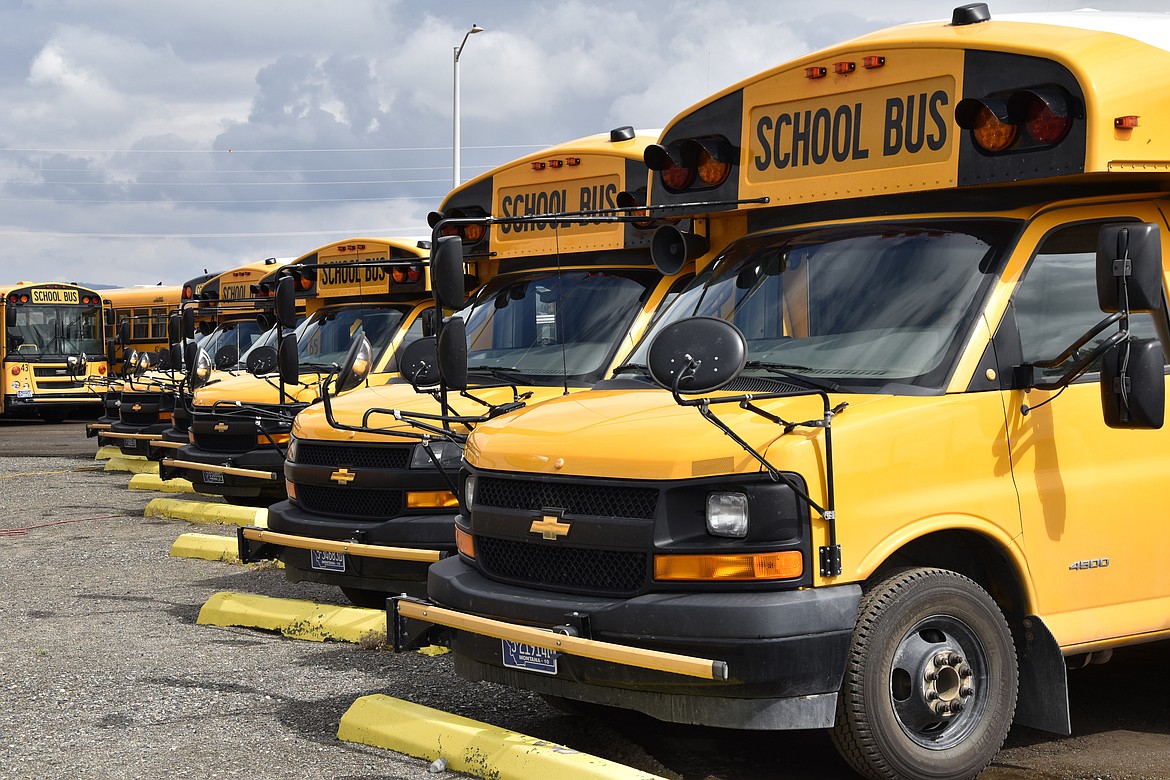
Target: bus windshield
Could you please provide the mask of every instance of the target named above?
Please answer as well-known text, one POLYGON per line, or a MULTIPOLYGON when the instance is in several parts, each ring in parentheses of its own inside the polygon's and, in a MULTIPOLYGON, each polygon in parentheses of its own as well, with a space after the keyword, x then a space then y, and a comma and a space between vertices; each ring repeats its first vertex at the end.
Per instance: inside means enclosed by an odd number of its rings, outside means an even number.
POLYGON ((659 277, 651 271, 609 271, 573 270, 559 272, 538 272, 488 284, 471 305, 458 314, 466 320, 469 370, 516 372, 522 378, 562 376, 592 384, 608 366, 617 345, 629 329, 632 320, 659 277))
POLYGON ((63 359, 83 353, 89 358, 100 359, 103 355, 100 306, 42 305, 28 305, 14 308, 15 323, 6 328, 6 345, 9 356, 32 360, 53 359, 63 359))
POLYGON ((748 340, 748 371, 780 370, 813 378, 827 378, 842 386, 869 389, 889 383, 941 389, 999 263, 1016 228, 1014 222, 882 225, 795 235, 774 233, 734 243, 676 300, 635 351, 629 363, 645 365, 647 344, 665 324, 690 316, 718 317, 734 323, 748 340))
POLYGON ((355 337, 362 333, 369 339, 373 352, 373 365, 379 365, 385 352, 411 307, 400 305, 369 306, 323 309, 302 327, 298 335, 299 362, 302 367, 328 369, 335 363, 342 363, 355 337))
POLYGON ((226 369, 235 366, 241 354, 246 352, 264 333, 259 323, 251 319, 247 319, 220 323, 200 345, 213 359, 217 369, 226 369))

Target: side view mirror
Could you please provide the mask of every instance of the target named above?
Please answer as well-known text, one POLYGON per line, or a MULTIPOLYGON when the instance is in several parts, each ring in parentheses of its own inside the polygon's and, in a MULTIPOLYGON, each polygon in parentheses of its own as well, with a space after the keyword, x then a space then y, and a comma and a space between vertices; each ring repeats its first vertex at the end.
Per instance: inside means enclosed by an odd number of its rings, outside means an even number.
POLYGON ((269 346, 259 346, 248 353, 246 368, 249 373, 256 376, 272 373, 277 370, 279 362, 279 356, 276 348, 269 346))
POLYGON ((453 310, 462 308, 466 301, 463 267, 462 239, 458 236, 443 236, 438 239, 438 245, 430 258, 432 285, 436 298, 441 307, 453 310))
POLYGON ((183 348, 181 344, 175 343, 169 349, 170 358, 169 363, 170 367, 176 369, 182 367, 184 364, 183 348))
POLYGON ((415 340, 409 344, 403 349, 399 362, 399 369, 401 376, 409 382, 416 390, 437 385, 441 379, 438 366, 438 351, 437 340, 433 335, 415 340))
POLYGON ((270 330, 274 323, 274 319, 264 312, 257 313, 255 320, 258 326, 262 332, 270 330))
POLYGON ((154 355, 154 365, 157 369, 166 371, 171 369, 172 365, 171 358, 171 353, 169 348, 160 348, 154 355))
POLYGON ((193 389, 205 384, 210 379, 214 366, 211 356, 202 348, 192 349, 193 358, 189 362, 191 367, 188 375, 188 379, 193 389))
POLYGON ((198 353, 201 351, 194 341, 188 341, 184 347, 184 366, 188 375, 194 374, 198 359, 198 353))
POLYGON ((276 286, 274 314, 281 327, 290 329, 296 327, 295 298, 295 284, 292 276, 281 276, 276 286))
POLYGON ((111 329, 115 324, 115 314, 113 309, 109 307, 103 308, 103 320, 106 327, 111 329))
POLYGON ((183 308, 181 314, 181 328, 180 333, 182 340, 189 341, 195 339, 195 311, 193 307, 183 308))
POLYGON ((167 328, 168 344, 174 345, 179 343, 182 339, 182 319, 179 314, 175 313, 168 316, 167 321, 167 328))
POLYGON ((138 350, 131 350, 128 355, 124 351, 123 356, 123 362, 122 371, 124 377, 130 377, 137 367, 139 356, 138 350))
POLYGON ((300 376, 298 348, 296 334, 291 332, 280 339, 278 350, 278 369, 281 382, 285 384, 298 384, 300 376))
POLYGON ((1099 306, 1103 312, 1118 312, 1126 309, 1130 312, 1148 312, 1161 310, 1163 298, 1160 231, 1155 223, 1119 224, 1104 226, 1099 233, 1096 261, 1096 275, 1099 306))
POLYGON ((452 316, 443 321, 437 344, 439 373, 450 388, 461 390, 467 390, 467 358, 466 325, 462 317, 452 316))
POLYGON ((1131 339, 1109 348, 1102 359, 1100 386, 1102 407, 1105 424, 1111 428, 1136 429, 1160 429, 1164 422, 1165 399, 1164 352, 1158 339, 1131 339))
POLYGON ((737 327, 724 320, 710 317, 691 317, 671 324, 656 334, 648 348, 648 369, 651 377, 658 385, 678 393, 702 394, 722 387, 737 377, 745 367, 747 351, 746 339, 737 327))
POLYGON ((16 325, 16 315, 17 313, 15 307, 6 304, 5 309, 5 324, 7 328, 14 328, 16 325))
POLYGON ((237 346, 233 344, 225 344, 216 351, 214 358, 215 369, 226 370, 231 368, 239 361, 239 350, 237 346))
POLYGON ((125 345, 129 342, 131 333, 129 320, 123 317, 118 326, 117 335, 117 339, 120 344, 125 345))
POLYGON ((362 383, 369 374, 372 364, 372 347, 367 337, 363 334, 358 336, 353 342, 338 372, 335 382, 336 393, 341 393, 353 389, 362 383))

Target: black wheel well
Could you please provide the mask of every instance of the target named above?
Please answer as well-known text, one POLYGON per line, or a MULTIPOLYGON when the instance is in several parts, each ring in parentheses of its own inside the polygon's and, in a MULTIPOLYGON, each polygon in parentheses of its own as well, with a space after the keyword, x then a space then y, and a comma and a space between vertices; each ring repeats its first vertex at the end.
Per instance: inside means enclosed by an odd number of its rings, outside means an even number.
POLYGON ((936 532, 911 541, 891 555, 869 578, 871 582, 882 578, 891 570, 907 567, 936 567, 956 572, 978 583, 997 602, 1014 631, 1028 612, 1024 586, 1019 574, 1001 546, 988 537, 973 531, 956 529, 936 532))

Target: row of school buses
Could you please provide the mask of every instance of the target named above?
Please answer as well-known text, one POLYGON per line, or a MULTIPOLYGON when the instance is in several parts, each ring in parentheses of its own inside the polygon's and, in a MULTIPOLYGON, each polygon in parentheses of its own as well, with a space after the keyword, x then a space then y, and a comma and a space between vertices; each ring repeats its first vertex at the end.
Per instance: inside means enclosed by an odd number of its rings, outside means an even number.
POLYGON ((228 279, 193 281, 163 364, 139 357, 111 384, 109 414, 90 433, 161 461, 162 475, 188 477, 200 492, 269 506, 267 526, 239 530, 241 559, 280 558, 290 579, 337 584, 354 603, 385 608, 395 650, 432 642, 450 645, 457 673, 565 699, 639 710, 662 720, 743 729, 827 729, 850 766, 872 778, 971 778, 991 761, 1013 722, 1069 734, 1067 668, 1108 659, 1116 647, 1170 637, 1170 537, 1161 508, 1170 505, 1170 449, 1163 428, 1169 333, 1164 255, 1170 197, 1170 15, 1084 12, 996 18, 979 3, 955 9, 952 20, 886 29, 783 64, 708 97, 653 134, 621 128, 526 156, 457 187, 433 214, 430 242, 353 237, 294 259, 231 272, 260 295, 227 294, 228 279))

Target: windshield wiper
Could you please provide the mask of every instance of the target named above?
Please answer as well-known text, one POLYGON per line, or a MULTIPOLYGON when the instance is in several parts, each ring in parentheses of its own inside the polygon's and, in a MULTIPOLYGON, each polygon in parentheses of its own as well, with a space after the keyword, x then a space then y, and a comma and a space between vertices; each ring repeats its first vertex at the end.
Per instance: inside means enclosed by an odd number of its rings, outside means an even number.
POLYGON ((792 373, 794 371, 813 371, 813 368, 797 364, 769 362, 765 361, 748 361, 745 365, 745 369, 758 368, 780 376, 800 386, 820 390, 832 392, 838 392, 842 389, 837 383, 830 380, 822 382, 792 373))
POLYGON ((648 368, 645 364, 628 363, 616 367, 613 371, 614 375, 621 373, 630 373, 635 372, 648 373, 648 368))
POLYGON ((525 379, 526 375, 517 367, 500 367, 485 365, 480 365, 476 366, 468 366, 466 371, 484 372, 500 380, 511 382, 516 378, 525 379))

